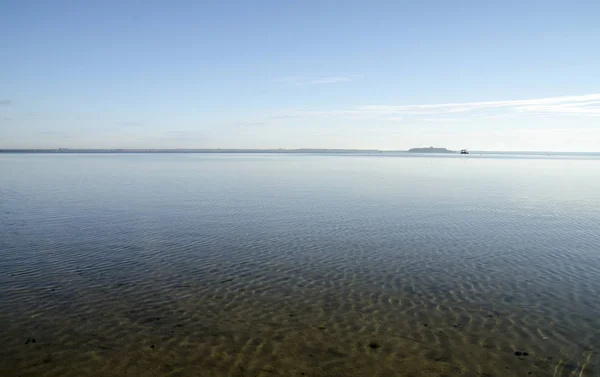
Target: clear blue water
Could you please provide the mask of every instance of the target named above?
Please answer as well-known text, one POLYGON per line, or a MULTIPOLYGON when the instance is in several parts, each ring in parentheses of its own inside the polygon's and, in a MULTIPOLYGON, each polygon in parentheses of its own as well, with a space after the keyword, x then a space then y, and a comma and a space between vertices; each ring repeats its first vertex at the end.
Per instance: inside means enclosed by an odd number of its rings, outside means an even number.
POLYGON ((391 376, 484 376, 599 376, 600 364, 600 155, 536 156, 499 155, 439 156, 396 154, 350 155, 220 154, 2 154, 0 164, 0 376, 247 376, 296 375, 391 376))

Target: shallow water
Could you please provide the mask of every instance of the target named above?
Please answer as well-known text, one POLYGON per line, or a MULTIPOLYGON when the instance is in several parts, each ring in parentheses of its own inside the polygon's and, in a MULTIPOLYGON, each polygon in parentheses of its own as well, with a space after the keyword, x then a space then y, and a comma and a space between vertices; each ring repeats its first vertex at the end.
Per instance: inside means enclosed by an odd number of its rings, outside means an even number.
POLYGON ((0 155, 0 376, 552 376, 600 376, 600 157, 447 156, 367 155, 116 155, 0 155))

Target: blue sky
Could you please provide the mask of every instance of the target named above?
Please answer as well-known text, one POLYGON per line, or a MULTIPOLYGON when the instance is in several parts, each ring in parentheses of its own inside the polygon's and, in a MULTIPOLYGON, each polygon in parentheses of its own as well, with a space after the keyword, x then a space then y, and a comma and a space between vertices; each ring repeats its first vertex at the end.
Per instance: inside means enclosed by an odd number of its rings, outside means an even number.
POLYGON ((0 1, 0 148, 300 148, 305 147, 403 149, 426 145, 487 150, 600 151, 600 1, 222 1, 0 1))

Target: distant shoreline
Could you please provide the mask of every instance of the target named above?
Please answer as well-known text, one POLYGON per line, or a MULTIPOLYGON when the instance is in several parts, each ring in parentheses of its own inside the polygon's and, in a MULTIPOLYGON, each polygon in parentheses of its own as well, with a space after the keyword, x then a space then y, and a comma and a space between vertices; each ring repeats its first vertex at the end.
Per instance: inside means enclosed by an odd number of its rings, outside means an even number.
MULTIPOLYGON (((0 149, 0 153, 55 153, 59 154, 70 153, 380 153, 383 151, 377 150, 351 149, 71 149, 61 148, 59 149, 0 149)), ((405 151, 392 151, 395 152, 407 152, 405 151)))
MULTIPOLYGON (((377 154, 404 153, 413 155, 458 154, 457 152, 451 151, 445 153, 417 152, 412 152, 408 150, 389 150, 367 149, 312 149, 308 148, 298 149, 153 149, 149 148, 139 149, 74 149, 60 148, 58 149, 0 149, 0 154, 152 154, 250 154, 313 154, 317 153, 324 154, 377 154)), ((596 152, 564 152, 542 151, 481 151, 471 150, 471 155, 487 154, 514 155, 600 155, 600 151, 596 152)))

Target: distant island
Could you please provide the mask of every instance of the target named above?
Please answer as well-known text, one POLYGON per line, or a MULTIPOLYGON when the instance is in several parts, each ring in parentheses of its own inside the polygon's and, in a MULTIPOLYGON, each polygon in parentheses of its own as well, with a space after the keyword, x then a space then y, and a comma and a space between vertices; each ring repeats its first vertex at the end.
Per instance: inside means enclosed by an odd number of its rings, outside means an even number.
POLYGON ((407 152, 414 153, 456 153, 456 152, 443 148, 427 147, 429 148, 415 148, 409 149, 409 151, 407 152))

